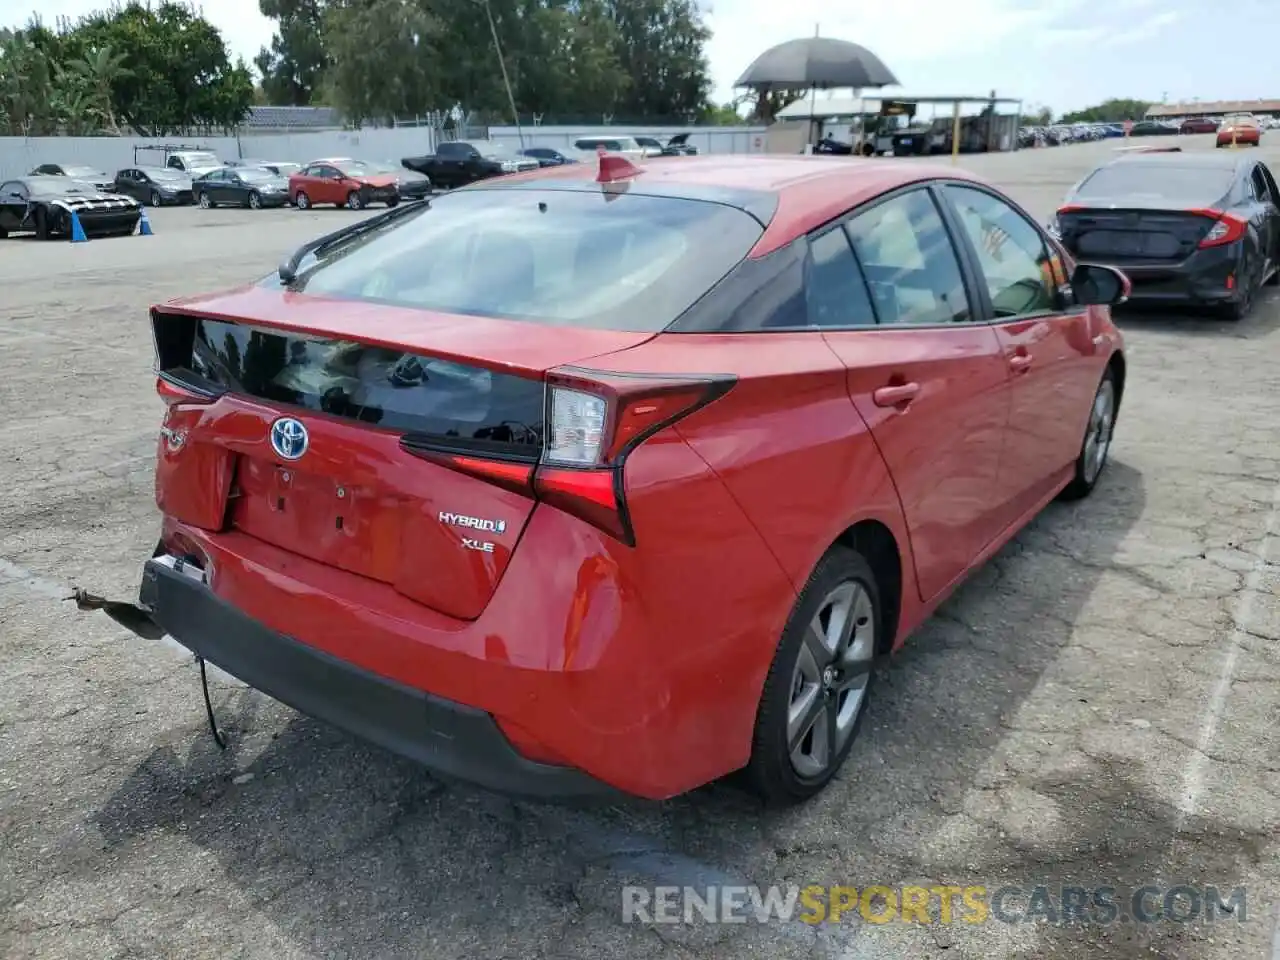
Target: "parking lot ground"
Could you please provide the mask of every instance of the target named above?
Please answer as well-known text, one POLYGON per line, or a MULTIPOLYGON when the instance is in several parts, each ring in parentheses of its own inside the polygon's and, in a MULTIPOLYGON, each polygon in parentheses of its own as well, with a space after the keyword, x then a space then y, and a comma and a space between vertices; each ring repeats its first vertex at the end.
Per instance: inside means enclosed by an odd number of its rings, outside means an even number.
MULTIPOLYGON (((49 960, 97 958, 486 958, 769 958, 1155 958, 1245 960, 1280 957, 1280 352, 1280 303, 1272 292, 1242 324, 1183 316, 1121 317, 1130 348, 1128 384, 1109 469, 1092 499, 1052 507, 953 597, 878 676, 878 692, 842 779, 809 806, 766 814, 729 784, 664 803, 575 808, 510 800, 439 779, 215 675, 212 698, 231 747, 220 753, 208 734, 194 665, 172 646, 135 640, 103 616, 78 614, 65 600, 72 582, 111 596, 131 597, 157 531, 151 472, 159 415, 146 310, 153 301, 252 280, 270 271, 292 246, 353 216, 346 212, 156 210, 153 237, 68 244, 0 241, 0 804, 0 957, 49 960), (852 909, 839 923, 623 924, 622 885, 784 884, 1018 886, 1002 916, 1024 918, 1035 885, 1120 888, 1122 914, 1110 923, 871 921, 852 909), (1134 922, 1123 891, 1151 884, 1162 892, 1177 884, 1247 891, 1231 912, 1210 922, 1134 922)), ((1040 218, 1113 142, 961 159, 1003 185, 1040 218)), ((1256 154, 1280 160, 1280 138, 1256 154)))

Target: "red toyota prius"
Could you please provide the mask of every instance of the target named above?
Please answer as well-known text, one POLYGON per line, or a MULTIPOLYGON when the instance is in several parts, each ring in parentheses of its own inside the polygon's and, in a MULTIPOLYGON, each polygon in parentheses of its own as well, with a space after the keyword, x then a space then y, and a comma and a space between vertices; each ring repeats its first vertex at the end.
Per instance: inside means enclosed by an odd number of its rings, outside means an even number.
POLYGON ((217 296, 166 303, 152 310, 164 418, 155 484, 163 532, 142 576, 140 611, 184 646, 268 695, 444 773, 522 795, 561 796, 613 791, 665 799, 740 769, 769 802, 796 802, 819 792, 848 757, 871 693, 874 659, 897 648, 947 595, 1053 499, 1089 495, 1106 463, 1127 374, 1121 339, 1108 313, 1129 287, 1115 268, 1078 264, 1011 199, 961 170, 893 162, 706 156, 646 163, 606 155, 596 162, 491 180, 372 218, 306 245, 263 282, 217 296))

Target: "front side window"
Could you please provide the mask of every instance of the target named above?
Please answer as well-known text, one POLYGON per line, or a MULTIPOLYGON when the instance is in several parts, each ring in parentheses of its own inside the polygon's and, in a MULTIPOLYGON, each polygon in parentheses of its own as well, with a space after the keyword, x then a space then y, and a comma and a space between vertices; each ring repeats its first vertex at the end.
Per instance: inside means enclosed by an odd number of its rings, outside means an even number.
POLYGON ((915 189, 892 198, 853 218, 847 228, 875 305, 877 318, 881 324, 942 324, 971 321, 972 316, 956 251, 933 199, 925 189, 915 189))
POLYGON ((974 188, 950 185, 943 188, 957 211, 964 230, 976 250, 996 319, 1003 319, 1054 311, 1057 303, 1055 273, 1047 246, 1041 234, 1013 207, 991 194, 974 188))
POLYGON ((368 300, 455 314, 502 317, 550 324, 606 329, 656 331, 664 329, 742 260, 764 231, 757 220, 741 210, 722 204, 683 199, 622 194, 600 190, 476 189, 442 196, 414 213, 338 245, 300 273, 294 287, 310 294, 368 300))

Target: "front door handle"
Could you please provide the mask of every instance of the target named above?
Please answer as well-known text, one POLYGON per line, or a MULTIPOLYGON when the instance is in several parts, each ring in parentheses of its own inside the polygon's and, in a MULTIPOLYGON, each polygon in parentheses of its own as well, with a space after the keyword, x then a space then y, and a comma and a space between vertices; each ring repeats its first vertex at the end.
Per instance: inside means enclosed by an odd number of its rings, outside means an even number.
POLYGON ((879 407, 891 407, 903 405, 911 402, 920 392, 919 383, 911 382, 906 384, 886 386, 879 388, 873 392, 873 402, 879 407))
POLYGON ((1033 360, 1029 354, 1016 354, 1009 358, 1009 367, 1016 373, 1022 373, 1027 371, 1031 367, 1033 360))

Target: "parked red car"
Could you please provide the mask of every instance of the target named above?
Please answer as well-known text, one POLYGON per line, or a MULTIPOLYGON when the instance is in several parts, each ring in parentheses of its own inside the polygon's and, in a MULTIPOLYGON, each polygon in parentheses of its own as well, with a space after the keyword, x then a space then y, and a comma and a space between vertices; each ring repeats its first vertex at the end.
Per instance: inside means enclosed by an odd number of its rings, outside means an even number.
POLYGON ((1233 144, 1242 145, 1260 146, 1261 134, 1261 126, 1254 118, 1236 118, 1225 119, 1217 134, 1216 147, 1228 147, 1233 144))
POLYGON ((611 789, 665 799, 742 768, 767 800, 794 803, 821 790, 849 754, 874 678, 873 659, 894 649, 965 579, 1054 498, 1089 495, 1105 464, 1127 376, 1121 338, 1105 305, 1124 299, 1128 281, 1115 268, 1078 265, 1014 201, 962 170, 890 162, 708 156, 640 168, 609 154, 587 163, 487 181, 365 221, 304 247, 269 280, 221 295, 167 303, 152 310, 164 420, 155 481, 163 531, 143 574, 140 610, 190 650, 277 699, 446 773, 522 794, 565 795, 611 789))
POLYGON ((1180 132, 1183 134, 1189 134, 1212 133, 1217 131, 1219 127, 1219 121, 1215 119, 1204 117, 1199 118, 1191 118, 1183 121, 1180 126, 1180 132))
POLYGON ((342 158, 314 161, 289 177, 289 196, 291 204, 303 210, 318 204, 332 204, 358 210, 376 202, 384 203, 389 207, 397 206, 400 199, 396 174, 381 173, 355 160, 342 158))

